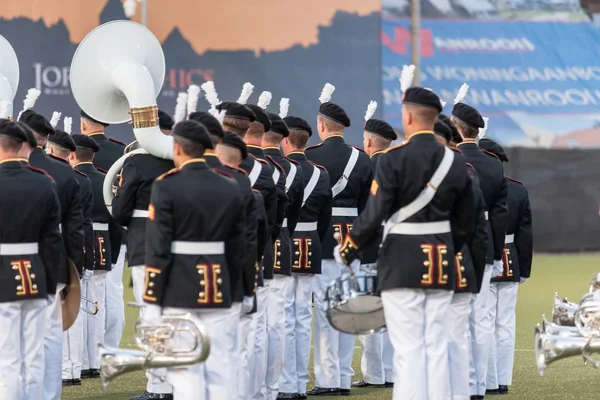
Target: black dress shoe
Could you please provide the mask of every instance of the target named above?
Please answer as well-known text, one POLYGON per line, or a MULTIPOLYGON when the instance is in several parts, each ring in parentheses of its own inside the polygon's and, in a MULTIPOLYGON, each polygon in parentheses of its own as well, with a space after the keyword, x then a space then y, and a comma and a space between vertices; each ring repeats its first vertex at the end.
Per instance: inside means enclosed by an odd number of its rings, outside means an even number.
POLYGON ((499 385, 499 389, 498 390, 499 394, 508 394, 509 392, 508 386, 506 385, 499 385))
POLYGON ((469 398, 472 400, 484 400, 484 396, 480 395, 473 395, 469 398))
POLYGON ((359 381, 352 383, 351 387, 364 388, 368 388, 366 387, 375 388, 384 388, 385 386, 385 384, 373 384, 369 383, 364 380, 360 380, 362 381, 359 381))
POLYGON ((350 393, 350 389, 339 389, 339 396, 350 396, 351 392, 350 393))
POLYGON ((63 379, 62 381, 62 385, 63 387, 68 386, 81 386, 81 379, 63 379))
POLYGON ((81 370, 81 379, 85 379, 92 378, 93 376, 92 371, 91 369, 81 370))
POLYGON ((141 395, 132 397, 130 400, 149 400, 156 399, 169 400, 173 400, 173 395, 171 394, 163 394, 151 393, 146 391, 141 395))
POLYGON ((486 395, 498 395, 499 393, 499 389, 486 389, 486 395))
POLYGON ((306 393, 301 393, 300 395, 299 393, 297 399, 300 400, 307 400, 307 398, 308 398, 306 393))
POLYGON ((394 387, 394 383, 392 382, 385 382, 384 386, 386 387, 384 388, 392 388, 394 387))
POLYGON ((339 396, 340 394, 340 389, 338 388, 328 388, 314 387, 314 388, 310 390, 306 393, 308 397, 309 396, 339 396))
POLYGON ((294 393, 287 393, 279 392, 277 396, 276 400, 281 400, 294 399, 294 400, 298 399, 298 394, 294 393))

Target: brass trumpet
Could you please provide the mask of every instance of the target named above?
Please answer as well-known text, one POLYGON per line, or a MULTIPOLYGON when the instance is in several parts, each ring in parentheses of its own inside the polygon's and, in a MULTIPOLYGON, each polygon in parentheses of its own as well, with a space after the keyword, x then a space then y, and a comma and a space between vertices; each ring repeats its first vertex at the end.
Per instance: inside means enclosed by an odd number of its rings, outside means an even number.
POLYGON ((99 309, 98 301, 95 301, 88 298, 84 296, 81 296, 81 300, 85 303, 89 303, 92 305, 93 309, 89 309, 83 306, 80 307, 80 310, 91 315, 95 315, 98 313, 99 309))

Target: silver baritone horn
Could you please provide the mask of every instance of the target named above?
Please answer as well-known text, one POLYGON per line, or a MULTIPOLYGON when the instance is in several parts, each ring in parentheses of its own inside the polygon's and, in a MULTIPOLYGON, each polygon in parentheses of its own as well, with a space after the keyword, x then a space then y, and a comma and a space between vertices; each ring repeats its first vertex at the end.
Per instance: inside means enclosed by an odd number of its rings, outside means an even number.
POLYGON ((99 350, 100 356, 100 371, 105 388, 111 380, 120 375, 130 372, 147 369, 180 367, 204 362, 208 358, 210 351, 210 339, 204 327, 192 319, 189 314, 174 316, 162 316, 159 320, 148 322, 138 318, 135 328, 135 334, 136 342, 143 351, 117 348, 107 348, 101 345, 99 350), (173 347, 169 342, 176 336, 181 337, 185 335, 191 336, 191 346, 182 349, 173 347))
POLYGON ((2 36, 0 36, 0 117, 12 119, 13 107, 13 101, 17 91, 20 75, 19 64, 16 53, 10 43, 2 36))
POLYGON ((575 314, 578 308, 578 304, 570 302, 566 298, 560 299, 556 292, 554 298, 554 303, 552 315, 552 320, 555 324, 565 326, 575 326, 574 320, 575 314))

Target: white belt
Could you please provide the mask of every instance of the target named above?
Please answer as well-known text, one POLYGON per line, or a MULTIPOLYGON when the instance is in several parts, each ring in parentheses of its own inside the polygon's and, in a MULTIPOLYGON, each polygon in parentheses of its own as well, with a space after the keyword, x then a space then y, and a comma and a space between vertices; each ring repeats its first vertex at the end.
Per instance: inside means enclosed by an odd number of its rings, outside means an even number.
POLYGON ((10 256, 13 255, 20 255, 37 254, 39 250, 38 242, 33 242, 31 243, 4 243, 0 244, 0 255, 10 256))
POLYGON ((402 222, 392 226, 389 232, 390 234, 411 235, 422 235, 439 234, 451 232, 451 228, 450 221, 441 221, 437 222, 415 223, 402 222))
POLYGON ((341 207, 332 207, 332 216, 339 216, 356 217, 358 216, 358 212, 357 208, 341 207))
POLYGON ((505 244, 509 244, 514 242, 514 234, 509 234, 511 235, 506 235, 505 238, 505 244))
POLYGON ((282 223, 282 228, 287 228, 288 224, 288 220, 289 219, 285 218, 282 223))
POLYGON ((134 209, 133 215, 132 216, 136 218, 148 218, 149 214, 149 210, 134 209))
POLYGON ((205 242, 183 241, 175 241, 171 243, 171 249, 172 253, 176 254, 193 255, 220 255, 224 254, 225 250, 224 242, 205 242))
POLYGON ((63 224, 59 223, 58 228, 59 232, 63 233, 62 232, 62 225, 63 224))
POLYGON ((96 231, 108 231, 109 229, 109 224, 107 223, 98 223, 94 222, 93 225, 93 230, 96 231))
POLYGON ((485 211, 484 215, 485 213, 485 219, 488 220, 489 219, 489 215, 487 211, 485 211))
POLYGON ((305 232, 316 231, 317 229, 317 222, 298 222, 296 226, 295 231, 298 232, 305 232))

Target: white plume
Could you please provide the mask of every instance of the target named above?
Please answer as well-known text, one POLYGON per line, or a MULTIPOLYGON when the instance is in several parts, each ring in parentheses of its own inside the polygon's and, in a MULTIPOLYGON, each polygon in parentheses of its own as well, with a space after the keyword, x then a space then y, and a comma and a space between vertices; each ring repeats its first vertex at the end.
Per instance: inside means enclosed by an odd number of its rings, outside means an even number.
POLYGON ((370 101, 369 106, 368 104, 367 110, 365 116, 365 121, 367 121, 372 118, 377 108, 377 104, 378 105, 376 101, 370 101))
POLYGON ((482 139, 485 135, 488 128, 488 124, 489 118, 487 117, 483 117, 484 122, 484 126, 483 128, 479 128, 479 134, 478 132, 477 140, 478 140, 482 139))
POLYGON ((442 108, 442 109, 446 106, 447 102, 443 100, 440 99, 441 104, 442 108))
POLYGON ((280 101, 280 111, 279 115, 282 119, 288 116, 289 104, 290 100, 289 98, 282 98, 280 101))
POLYGON ((64 131, 68 133, 69 134, 71 134, 72 130, 72 118, 70 117, 65 117, 63 121, 64 129, 64 131))
POLYGON ((137 6, 137 2, 134 0, 126 0, 123 2, 123 6, 124 12, 127 18, 131 18, 135 15, 137 6))
POLYGON ((413 83, 414 77, 415 66, 411 64, 412 65, 404 65, 404 66, 401 73, 400 80, 399 78, 401 90, 403 93, 411 87, 413 83))
POLYGON ((189 86, 187 93, 187 114, 188 116, 192 113, 196 111, 197 107, 198 99, 201 91, 200 87, 194 84, 193 84, 189 86))
POLYGON ((329 102, 335 89, 335 86, 331 85, 330 83, 326 83, 322 90, 319 100, 321 104, 327 102, 329 102))
POLYGON ((263 91, 259 97, 257 105, 263 109, 264 110, 266 110, 270 103, 272 98, 272 96, 271 92, 265 91, 263 91))
POLYGON ((211 107, 208 112, 219 121, 219 122, 222 126, 225 117, 226 111, 227 110, 223 110, 219 111, 214 107, 211 107))
POLYGON ((50 123, 53 128, 57 128, 56 127, 61 117, 61 112, 54 111, 51 118, 50 123))
POLYGON ((10 101, 0 101, 0 118, 6 118, 10 117, 10 112, 12 104, 10 101))
POLYGON ((41 93, 41 91, 35 88, 29 88, 25 99, 23 102, 24 106, 23 111, 33 108, 37 100, 41 93))
POLYGON ((212 107, 216 107, 216 105, 220 104, 220 100, 218 99, 218 95, 216 91, 215 86, 213 81, 208 81, 201 85, 202 90, 205 92, 205 97, 211 106, 212 107))
POLYGON ((237 101, 237 103, 245 105, 252 94, 253 93, 254 85, 248 82, 245 82, 243 86, 242 91, 237 101))
POLYGON ((182 121, 185 120, 186 116, 187 99, 188 97, 187 93, 181 91, 178 95, 176 102, 176 106, 174 114, 174 123, 177 123, 182 121))
POLYGON ((462 101, 468 93, 469 87, 465 82, 460 88, 454 100, 454 104, 456 104, 462 101))

